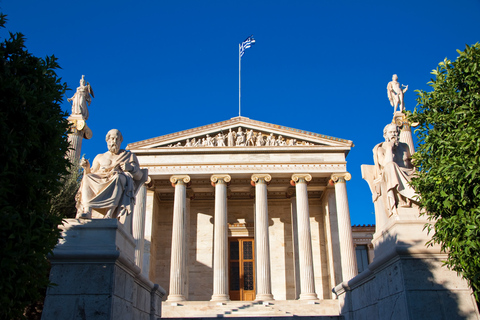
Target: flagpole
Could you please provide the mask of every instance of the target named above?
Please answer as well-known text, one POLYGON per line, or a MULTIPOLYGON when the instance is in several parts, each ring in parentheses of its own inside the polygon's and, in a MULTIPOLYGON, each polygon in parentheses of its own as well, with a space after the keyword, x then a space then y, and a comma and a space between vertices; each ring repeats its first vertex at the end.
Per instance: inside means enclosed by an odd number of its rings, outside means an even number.
POLYGON ((241 115, 241 44, 239 44, 239 118, 241 115))

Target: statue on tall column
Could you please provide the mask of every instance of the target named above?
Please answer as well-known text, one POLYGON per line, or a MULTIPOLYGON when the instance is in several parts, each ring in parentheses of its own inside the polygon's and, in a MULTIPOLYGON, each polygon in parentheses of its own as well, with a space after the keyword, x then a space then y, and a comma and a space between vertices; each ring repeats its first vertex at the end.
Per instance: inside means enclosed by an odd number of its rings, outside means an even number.
POLYGON ((408 89, 408 85, 406 86, 400 85, 398 81, 398 77, 395 73, 392 77, 392 81, 389 82, 387 86, 387 94, 392 107, 394 107, 394 115, 395 113, 398 105, 400 105, 399 111, 402 112, 405 110, 404 95, 404 94, 408 89), (406 87, 402 90, 401 86, 406 87))
POLYGON ((412 201, 416 202, 417 195, 414 190, 410 185, 411 178, 415 171, 415 169, 411 163, 411 157, 409 145, 399 141, 399 135, 398 128, 395 123, 390 123, 384 129, 383 133, 385 141, 375 146, 373 150, 374 155, 375 169, 373 180, 373 202, 378 201, 380 196, 389 215, 398 214, 397 207, 411 207, 412 201))
POLYGON ((135 196, 141 186, 146 180, 148 176, 145 169, 141 170, 136 156, 129 151, 121 150, 120 146, 123 139, 121 132, 115 129, 111 129, 106 136, 108 151, 102 154, 96 156, 91 167, 87 159, 82 159, 80 164, 84 169, 84 175, 77 196, 77 218, 92 218, 92 208, 101 215, 93 216, 93 218, 119 218, 132 212, 134 203, 135 196))
POLYGON ((90 84, 87 82, 86 86, 85 84, 84 74, 80 81, 80 86, 76 88, 76 92, 72 98, 68 98, 67 100, 72 103, 72 115, 81 115, 84 120, 87 120, 89 116, 88 107, 91 103, 91 98, 94 97, 93 89, 92 89, 90 84))

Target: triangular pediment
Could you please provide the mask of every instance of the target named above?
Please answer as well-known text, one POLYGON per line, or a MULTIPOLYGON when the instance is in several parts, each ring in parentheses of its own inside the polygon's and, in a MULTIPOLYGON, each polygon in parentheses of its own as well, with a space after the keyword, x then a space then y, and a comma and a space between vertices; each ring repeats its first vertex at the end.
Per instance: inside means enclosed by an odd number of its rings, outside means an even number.
POLYGON ((244 117, 237 117, 224 121, 157 137, 129 144, 126 149, 135 150, 143 150, 163 148, 185 148, 208 147, 279 147, 312 146, 346 147, 348 148, 353 146, 352 141, 333 137, 325 135, 254 120, 244 117))

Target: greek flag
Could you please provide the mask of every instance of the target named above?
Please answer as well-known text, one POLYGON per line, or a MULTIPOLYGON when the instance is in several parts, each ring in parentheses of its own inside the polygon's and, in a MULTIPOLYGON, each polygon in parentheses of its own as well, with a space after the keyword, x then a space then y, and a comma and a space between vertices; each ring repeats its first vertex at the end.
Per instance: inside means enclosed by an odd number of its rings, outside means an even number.
POLYGON ((252 35, 249 37, 241 43, 240 50, 240 56, 241 58, 244 54, 245 50, 246 49, 250 48, 254 43, 255 45, 255 38, 254 40, 253 35, 252 35))

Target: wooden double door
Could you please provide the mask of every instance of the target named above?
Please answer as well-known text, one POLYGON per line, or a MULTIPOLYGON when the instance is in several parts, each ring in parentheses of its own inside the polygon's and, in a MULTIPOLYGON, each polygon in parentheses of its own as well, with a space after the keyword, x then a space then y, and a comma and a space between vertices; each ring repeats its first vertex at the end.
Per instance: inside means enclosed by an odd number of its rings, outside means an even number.
POLYGON ((231 300, 252 301, 255 299, 255 265, 254 238, 229 238, 229 294, 231 300))

